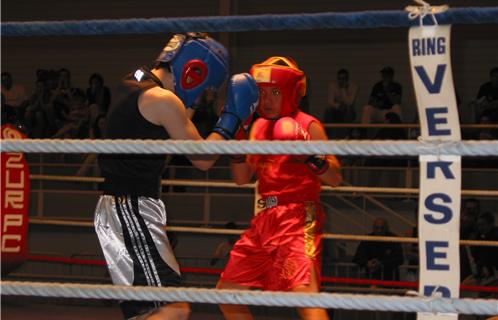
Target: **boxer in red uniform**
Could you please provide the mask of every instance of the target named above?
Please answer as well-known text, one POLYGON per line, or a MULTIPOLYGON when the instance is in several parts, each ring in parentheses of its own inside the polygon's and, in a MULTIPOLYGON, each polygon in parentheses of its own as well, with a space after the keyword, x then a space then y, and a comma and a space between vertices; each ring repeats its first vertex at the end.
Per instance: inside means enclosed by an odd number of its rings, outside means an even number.
MULTIPOLYGON (((318 292, 320 287, 321 239, 324 213, 319 201, 321 182, 336 187, 341 181, 340 164, 334 156, 255 155, 246 157, 234 157, 231 166, 233 177, 237 184, 244 184, 249 182, 255 172, 259 182, 258 191, 262 198, 258 203, 265 208, 252 221, 250 227, 234 245, 228 262, 217 285, 221 289, 257 289, 302 292, 318 292)), ((298 105, 306 90, 305 75, 290 58, 273 57, 252 67, 250 72, 256 81, 260 90, 260 98, 257 112, 261 117, 254 122, 249 134, 249 140, 328 140, 325 131, 321 123, 315 118, 299 110, 298 105)), ((222 305, 221 309, 226 319, 253 319, 246 306, 232 305, 222 305)), ((302 319, 328 319, 326 311, 318 308, 303 308, 298 310, 302 319)))

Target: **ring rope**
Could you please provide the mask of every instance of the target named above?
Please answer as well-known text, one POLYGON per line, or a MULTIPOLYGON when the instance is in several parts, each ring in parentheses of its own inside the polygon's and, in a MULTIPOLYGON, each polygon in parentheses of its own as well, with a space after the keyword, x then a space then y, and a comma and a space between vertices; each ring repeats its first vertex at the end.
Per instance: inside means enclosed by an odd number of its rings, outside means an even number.
MULTIPOLYGON (((321 186, 322 190, 335 192, 368 193, 406 194, 419 194, 419 188, 369 187, 347 186, 330 187, 332 186, 321 186)), ((232 182, 208 181, 180 180, 161 179, 161 185, 166 186, 179 186, 202 187, 227 188, 250 189, 254 189, 256 184, 250 183, 242 185, 238 185, 232 182)), ((55 175, 48 175, 30 174, 30 180, 47 181, 82 182, 85 183, 100 183, 104 181, 104 178, 100 177, 59 176, 55 175)), ((481 196, 498 197, 498 190, 461 190, 463 196, 481 196)))
POLYGON ((498 301, 494 300, 470 299, 448 299, 436 297, 402 297, 371 295, 351 294, 315 293, 309 294, 290 292, 268 292, 241 290, 225 290, 190 288, 175 288, 105 285, 75 284, 45 283, 6 281, 1 281, 1 287, 2 295, 10 295, 76 298, 129 300, 152 301, 179 301, 201 303, 273 306, 304 307, 310 307, 357 310, 390 311, 473 314, 478 315, 492 315, 498 313, 498 301))
MULTIPOLYGON (((413 281, 404 281, 382 280, 359 278, 348 278, 340 277, 322 276, 320 280, 322 283, 360 285, 385 286, 405 288, 417 288, 420 283, 413 281)), ((94 266, 104 267, 108 265, 105 260, 95 259, 90 259, 55 256, 49 256, 35 253, 27 256, 26 260, 36 262, 55 263, 67 265, 94 266)), ((180 273, 202 274, 213 275, 220 275, 224 269, 199 267, 180 267, 180 273)), ((468 285, 460 284, 460 291, 498 293, 498 287, 494 286, 478 285, 468 285)), ((14 277, 18 276, 21 274, 14 274, 14 277)), ((371 288, 361 288, 364 289, 373 289, 371 288)), ((21 275, 26 276, 26 274, 21 275)))
MULTIPOLYGON (((391 128, 412 129, 416 129, 420 128, 420 125, 416 123, 402 123, 398 124, 386 123, 323 123, 324 128, 349 128, 347 129, 354 128, 391 128)), ((460 124, 460 129, 498 129, 498 124, 460 124)))
MULTIPOLYGON (((322 234, 323 239, 329 239, 353 241, 360 241, 364 240, 369 241, 387 242, 406 243, 418 243, 418 238, 406 237, 375 236, 363 235, 333 234, 329 233, 322 234)), ((216 234, 237 235, 242 234, 245 230, 234 230, 218 228, 185 227, 182 226, 167 226, 162 229, 167 231, 188 233, 209 234, 216 234)), ((94 227, 93 221, 77 220, 67 220, 48 218, 50 219, 33 217, 29 219, 29 224, 60 226, 87 227, 94 227)), ((483 246, 498 247, 498 241, 472 240, 460 240, 460 245, 477 246, 483 246)))
MULTIPOLYGON (((389 27, 394 28, 415 26, 416 22, 409 19, 406 12, 401 10, 380 10, 378 11, 342 12, 309 13, 219 16, 170 18, 149 18, 120 19, 49 21, 21 22, 2 22, 2 36, 12 37, 27 36, 101 35, 161 33, 168 32, 185 32, 195 30, 210 32, 231 32, 285 30, 302 30, 348 28, 382 28, 389 27)), ((440 24, 471 24, 498 23, 498 7, 468 7, 466 8, 454 8, 437 15, 440 24)))
POLYGON ((123 139, 110 140, 70 139, 66 140, 46 139, 4 139, 0 145, 3 152, 57 153, 110 153, 133 154, 266 154, 307 154, 311 155, 320 154, 351 155, 391 155, 395 156, 406 155, 414 156, 423 155, 451 155, 474 156, 487 156, 498 155, 498 140, 473 141, 475 140, 455 141, 408 141, 391 140, 375 141, 368 140, 308 141, 210 141, 178 140, 129 140, 123 139))

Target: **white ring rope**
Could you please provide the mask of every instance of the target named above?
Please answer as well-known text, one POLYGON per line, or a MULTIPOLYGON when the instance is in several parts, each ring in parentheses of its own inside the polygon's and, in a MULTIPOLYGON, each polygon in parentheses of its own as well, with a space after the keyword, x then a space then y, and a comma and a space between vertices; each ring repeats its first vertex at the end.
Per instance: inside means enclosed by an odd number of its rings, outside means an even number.
POLYGON ((435 141, 385 140, 381 141, 363 140, 311 141, 203 141, 181 140, 92 140, 86 139, 82 140, 16 139, 4 139, 1 144, 2 152, 61 153, 94 153, 161 154, 308 154, 363 155, 409 155, 413 156, 428 155, 498 156, 498 140, 470 141, 435 141))
MULTIPOLYGON (((420 189, 416 188, 372 187, 344 186, 332 187, 330 186, 322 186, 321 189, 325 191, 337 192, 364 193, 402 194, 418 194, 420 189)), ((256 184, 250 183, 242 185, 238 185, 232 182, 212 181, 176 180, 164 179, 160 181, 162 186, 179 186, 202 187, 227 188, 248 189, 254 189, 256 184)), ((59 176, 55 175, 46 175, 30 174, 30 180, 49 181, 80 182, 87 183, 100 183, 104 181, 104 178, 100 177, 59 176)), ((498 190, 461 190, 463 196, 483 196, 498 197, 498 190)))
MULTIPOLYGON (((390 124, 382 123, 323 123, 324 128, 345 128, 349 129, 354 128, 390 128, 413 129, 419 129, 421 125, 414 123, 404 123, 396 124, 388 123, 390 124)), ((478 123, 474 124, 460 124, 460 129, 498 129, 498 124, 481 124, 478 123)))
POLYGON ((258 305, 265 306, 312 307, 357 310, 390 311, 473 314, 478 315, 493 315, 498 313, 498 300, 468 299, 447 299, 436 297, 404 297, 351 294, 314 293, 310 294, 283 292, 267 292, 243 290, 225 290, 190 288, 175 288, 101 285, 46 283, 2 281, 1 286, 2 295, 40 296, 49 297, 78 298, 152 301, 179 301, 200 303, 258 305))
MULTIPOLYGON (((325 239, 360 241, 362 240, 384 242, 409 243, 418 243, 418 238, 406 237, 376 236, 325 233, 321 236, 325 239)), ((237 235, 243 233, 245 230, 237 230, 217 228, 186 227, 180 226, 167 226, 164 230, 174 232, 206 234, 218 234, 237 235)), ((94 227, 93 221, 75 220, 48 219, 33 217, 29 219, 29 224, 60 226, 85 227, 94 227)), ((498 247, 498 241, 468 240, 460 240, 461 245, 498 247)))

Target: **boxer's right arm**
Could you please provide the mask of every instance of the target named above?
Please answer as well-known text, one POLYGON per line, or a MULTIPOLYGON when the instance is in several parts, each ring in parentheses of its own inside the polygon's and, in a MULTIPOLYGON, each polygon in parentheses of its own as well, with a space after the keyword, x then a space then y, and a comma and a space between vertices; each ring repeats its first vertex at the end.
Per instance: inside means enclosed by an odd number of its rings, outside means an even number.
POLYGON ((230 166, 233 180, 237 185, 241 185, 249 183, 254 173, 254 169, 250 164, 246 162, 246 155, 238 155, 231 158, 231 162, 230 166))
MULTIPOLYGON (((237 185, 241 185, 249 183, 254 173, 253 167, 249 165, 246 161, 247 156, 244 154, 240 154, 236 155, 230 155, 231 162, 230 164, 232 177, 234 181, 237 185)), ((240 128, 235 135, 235 139, 239 141, 242 140, 249 140, 249 130, 251 119, 248 119, 240 128)))
POLYGON ((237 185, 241 185, 246 184, 250 182, 254 172, 253 168, 250 165, 246 163, 233 163, 232 161, 231 166, 232 178, 237 185))

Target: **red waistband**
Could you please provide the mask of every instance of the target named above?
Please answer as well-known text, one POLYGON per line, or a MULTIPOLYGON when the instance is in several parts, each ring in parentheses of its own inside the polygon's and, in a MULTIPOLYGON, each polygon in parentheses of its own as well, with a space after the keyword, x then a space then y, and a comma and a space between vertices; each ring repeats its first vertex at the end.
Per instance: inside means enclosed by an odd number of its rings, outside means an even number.
POLYGON ((317 195, 297 194, 299 195, 293 194, 282 195, 266 195, 261 197, 258 201, 258 208, 270 208, 275 207, 279 205, 284 205, 293 203, 314 202, 319 202, 319 198, 317 195))

